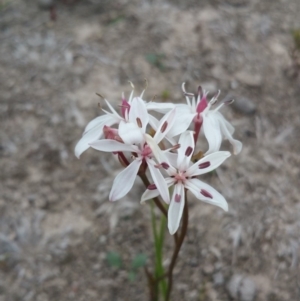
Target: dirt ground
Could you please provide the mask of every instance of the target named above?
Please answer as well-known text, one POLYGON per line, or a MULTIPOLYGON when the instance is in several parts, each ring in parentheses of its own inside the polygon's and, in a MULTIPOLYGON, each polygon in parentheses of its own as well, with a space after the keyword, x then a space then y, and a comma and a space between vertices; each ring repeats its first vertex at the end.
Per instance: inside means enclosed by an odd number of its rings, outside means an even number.
MULTIPOLYGON (((238 103, 221 111, 236 128, 235 136, 244 143, 242 154, 230 158, 217 172, 204 178, 225 196, 230 206, 228 213, 190 198, 191 212, 188 237, 180 254, 180 259, 175 271, 175 283, 172 300, 241 301, 286 301, 300 300, 300 193, 299 188, 300 90, 299 69, 293 55, 294 45, 292 30, 300 28, 300 0, 217 0, 155 1, 139 0, 58 2, 56 6, 57 21, 51 21, 49 10, 41 8, 36 1, 0 1, 0 180, 0 301, 101 300, 148 300, 145 275, 140 271, 135 281, 128 281, 128 266, 137 253, 146 253, 151 263, 152 241, 148 206, 139 206, 139 198, 144 188, 139 181, 127 197, 113 204, 107 201, 113 177, 120 171, 120 167, 112 156, 89 150, 78 160, 72 152, 87 122, 101 113, 95 92, 103 93, 116 107, 123 91, 127 96, 131 90, 128 80, 134 83, 137 95, 143 90, 145 77, 150 82, 144 98, 149 101, 156 95, 158 100, 183 102, 181 83, 185 81, 189 90, 196 90, 199 84, 213 93, 221 88, 221 97, 234 96, 238 103), (106 255, 112 251, 122 253, 123 267, 114 270, 107 264, 106 255)), ((165 257, 167 263, 173 243, 169 237, 165 257)))

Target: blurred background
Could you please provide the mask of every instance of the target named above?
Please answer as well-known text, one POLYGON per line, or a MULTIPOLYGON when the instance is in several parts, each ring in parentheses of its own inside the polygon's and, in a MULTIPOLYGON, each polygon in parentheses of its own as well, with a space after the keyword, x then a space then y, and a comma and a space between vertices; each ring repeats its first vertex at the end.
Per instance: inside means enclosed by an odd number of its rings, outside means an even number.
MULTIPOLYGON (((204 180, 220 191, 226 198, 230 206, 229 213, 191 198, 189 231, 175 271, 175 284, 172 300, 216 300, 265 301, 300 300, 299 252, 300 240, 299 142, 300 134, 300 0, 294 0, 174 0, 117 0, 0 0, 0 7, 0 233, 0 301, 97 300, 147 300, 147 283, 141 266, 146 255, 152 261, 152 242, 148 206, 139 206, 139 198, 144 189, 138 179, 133 190, 123 199, 113 204, 107 201, 113 178, 122 169, 112 156, 88 149, 78 161, 72 152, 87 122, 102 113, 97 104, 102 101, 94 92, 102 93, 115 107, 119 104, 122 91, 128 96, 131 91, 129 80, 134 83, 136 96, 144 90, 144 78, 149 80, 144 100, 183 102, 181 83, 185 81, 189 92, 196 91, 199 84, 212 93, 222 89, 221 97, 234 97, 237 102, 221 111, 236 128, 235 137, 244 143, 243 153, 229 159, 213 174, 205 176, 204 180)), ((170 237, 167 241, 166 265, 172 248, 170 237)))

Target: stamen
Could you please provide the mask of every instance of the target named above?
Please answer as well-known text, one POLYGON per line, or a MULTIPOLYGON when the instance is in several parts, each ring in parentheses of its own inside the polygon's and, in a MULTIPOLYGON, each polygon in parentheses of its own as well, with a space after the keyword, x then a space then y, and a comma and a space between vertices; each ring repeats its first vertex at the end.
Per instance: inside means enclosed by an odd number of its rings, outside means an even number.
POLYGON ((230 99, 223 102, 225 103, 223 104, 227 105, 231 105, 235 100, 234 99, 230 99))
POLYGON ((164 133, 168 125, 168 123, 169 122, 165 121, 162 126, 160 131, 162 132, 160 133, 164 133))
POLYGON ((135 88, 132 82, 130 81, 128 81, 130 84, 133 90, 135 88))
POLYGON ((198 95, 200 96, 200 100, 203 96, 203 90, 201 86, 199 84, 198 91, 198 95))
POLYGON ((193 97, 196 95, 192 94, 194 93, 184 92, 184 95, 189 97, 193 97))
POLYGON ((217 101, 221 91, 219 89, 218 91, 213 97, 210 102, 210 105, 214 105, 217 101))
POLYGON ((201 163, 198 165, 199 169, 203 169, 208 167, 212 164, 208 161, 206 162, 201 163))
POLYGON ((213 110, 215 113, 217 111, 225 105, 224 101, 223 103, 221 103, 218 107, 213 110))
POLYGON ((188 156, 186 157, 190 156, 193 151, 193 149, 190 145, 189 147, 187 147, 185 154, 185 156, 188 156))
POLYGON ((175 202, 178 203, 179 203, 181 199, 181 195, 177 194, 175 196, 175 202))
POLYGON ((142 122, 140 118, 136 118, 137 125, 141 128, 142 128, 142 122))
POLYGON ((105 98, 99 93, 95 93, 96 95, 103 99, 105 98))
POLYGON ((183 82, 182 87, 183 94, 186 96, 190 96, 193 97, 194 95, 195 94, 186 92, 185 87, 185 82, 183 82))
POLYGON ((200 192, 202 195, 208 198, 214 199, 213 198, 213 196, 207 191, 203 189, 201 189, 200 192))
POLYGON ((149 190, 156 190, 157 188, 155 184, 151 184, 146 188, 149 190))

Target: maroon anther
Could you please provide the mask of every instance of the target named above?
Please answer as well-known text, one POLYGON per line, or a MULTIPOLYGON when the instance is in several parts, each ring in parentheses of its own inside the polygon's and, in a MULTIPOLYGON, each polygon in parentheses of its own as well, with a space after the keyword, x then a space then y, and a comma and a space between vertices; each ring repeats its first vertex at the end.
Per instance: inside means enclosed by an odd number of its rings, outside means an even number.
POLYGON ((160 133, 164 133, 168 125, 168 123, 169 122, 165 121, 162 126, 160 131, 162 132, 160 133))
POLYGON ((231 105, 234 101, 234 99, 230 99, 223 102, 225 103, 223 104, 227 105, 231 105))
POLYGON ((165 162, 162 162, 161 165, 163 168, 167 170, 170 166, 168 166, 170 165, 165 162))
POLYGON ((157 188, 155 184, 151 184, 146 188, 149 190, 156 190, 157 188))
POLYGON ((189 148, 188 146, 185 153, 185 157, 186 155, 187 157, 191 155, 193 151, 193 148, 189 146, 189 148))
POLYGON ((207 191, 203 189, 201 189, 200 192, 202 195, 208 198, 213 199, 213 196, 207 191))
POLYGON ((175 196, 175 202, 178 203, 179 203, 181 199, 181 195, 177 194, 175 196))
POLYGON ((136 118, 137 125, 141 128, 142 128, 142 122, 140 118, 136 118))
POLYGON ((201 163, 198 165, 199 169, 203 169, 208 167, 212 164, 208 161, 206 162, 201 163))
POLYGON ((212 99, 211 98, 210 104, 213 105, 218 101, 218 98, 220 94, 220 90, 217 92, 216 92, 212 99))

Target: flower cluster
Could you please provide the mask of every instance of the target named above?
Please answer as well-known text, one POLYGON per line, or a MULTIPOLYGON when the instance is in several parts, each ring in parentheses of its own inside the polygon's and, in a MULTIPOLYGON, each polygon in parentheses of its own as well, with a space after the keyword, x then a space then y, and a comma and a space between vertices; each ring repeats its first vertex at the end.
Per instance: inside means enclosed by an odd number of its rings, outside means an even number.
POLYGON ((233 153, 237 154, 241 151, 242 143, 232 137, 234 130, 233 126, 223 117, 219 110, 223 105, 231 102, 224 102, 215 107, 218 100, 219 92, 209 102, 207 98, 208 93, 204 91, 199 87, 197 96, 186 91, 183 83, 182 89, 188 104, 182 104, 147 102, 143 99, 143 93, 138 97, 133 97, 133 90, 128 100, 122 96, 119 114, 106 99, 105 101, 110 111, 103 110, 104 114, 91 121, 86 127, 82 137, 75 147, 75 155, 79 158, 81 154, 90 147, 100 151, 112 153, 118 157, 124 168, 114 180, 109 197, 110 201, 115 201, 125 196, 132 188, 137 175, 145 175, 148 170, 154 183, 148 186, 141 198, 141 202, 160 196, 165 203, 169 205, 168 212, 168 227, 171 234, 175 233, 179 226, 185 203, 185 196, 187 189, 199 200, 218 206, 227 211, 228 205, 224 197, 217 191, 209 185, 199 180, 198 177, 215 169, 231 155, 229 151, 219 151, 223 139, 227 139, 233 145, 233 153), (208 150, 204 153, 196 151, 198 136, 202 131, 208 143, 208 150), (153 111, 161 115, 160 120, 153 116, 153 111))

